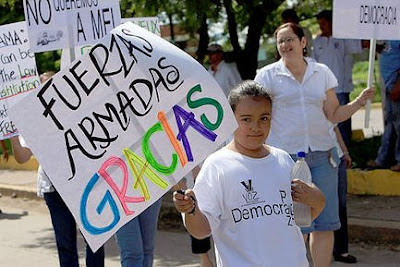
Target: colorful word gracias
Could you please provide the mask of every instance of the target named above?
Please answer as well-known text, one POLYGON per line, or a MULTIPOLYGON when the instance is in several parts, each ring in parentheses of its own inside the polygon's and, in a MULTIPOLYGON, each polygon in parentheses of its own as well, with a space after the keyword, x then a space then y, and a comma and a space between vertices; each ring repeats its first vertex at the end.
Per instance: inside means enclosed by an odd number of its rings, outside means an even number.
POLYGON ((117 204, 108 189, 96 209, 97 214, 101 214, 108 203, 112 211, 113 217, 108 225, 100 227, 95 226, 90 220, 87 215, 88 206, 87 206, 89 195, 98 182, 101 176, 107 182, 118 198, 121 205, 126 215, 131 215, 135 212, 129 208, 127 203, 140 203, 150 199, 151 195, 146 184, 145 177, 152 183, 162 189, 167 189, 168 183, 158 175, 160 174, 167 176, 172 174, 176 171, 179 161, 181 166, 184 167, 186 163, 194 161, 190 141, 186 134, 189 128, 192 128, 208 140, 214 142, 218 136, 213 131, 219 128, 223 118, 223 109, 220 103, 214 99, 210 98, 202 98, 194 100, 190 97, 196 92, 202 93, 201 85, 197 85, 188 92, 186 99, 189 108, 193 109, 208 105, 214 106, 217 111, 217 117, 215 122, 211 122, 204 113, 200 117, 200 122, 196 119, 194 114, 177 105, 172 108, 175 117, 178 133, 175 135, 172 128, 163 111, 158 112, 158 121, 151 127, 147 131, 142 138, 141 143, 141 148, 144 158, 143 158, 127 148, 123 149, 123 154, 127 161, 134 180, 133 188, 141 191, 141 196, 137 197, 131 197, 126 195, 129 175, 127 165, 123 159, 113 156, 107 159, 96 173, 92 176, 83 193, 80 206, 80 217, 84 228, 90 233, 94 235, 98 235, 113 229, 120 219, 120 215, 117 204), (154 156, 148 143, 155 132, 164 132, 175 152, 171 154, 172 162, 168 167, 160 164, 154 156), (112 167, 119 168, 123 174, 123 180, 121 188, 116 184, 112 176, 108 171, 112 167))

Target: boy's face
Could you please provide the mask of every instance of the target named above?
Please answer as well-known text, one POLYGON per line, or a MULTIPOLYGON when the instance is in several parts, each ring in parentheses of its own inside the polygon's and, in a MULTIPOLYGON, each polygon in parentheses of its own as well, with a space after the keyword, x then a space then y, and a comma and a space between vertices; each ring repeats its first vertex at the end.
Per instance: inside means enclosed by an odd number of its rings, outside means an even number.
POLYGON ((234 114, 239 126, 237 130, 234 133, 234 140, 237 145, 249 152, 262 148, 269 133, 271 122, 271 104, 269 100, 264 97, 258 97, 246 96, 241 98, 239 102, 236 106, 234 114))
POLYGON ((328 37, 332 35, 332 23, 325 19, 326 18, 322 18, 317 20, 318 23, 322 34, 322 36, 328 36, 328 37))
POLYGON ((207 56, 209 56, 209 61, 211 65, 216 64, 218 64, 221 60, 222 62, 222 52, 213 52, 215 53, 211 53, 207 56))

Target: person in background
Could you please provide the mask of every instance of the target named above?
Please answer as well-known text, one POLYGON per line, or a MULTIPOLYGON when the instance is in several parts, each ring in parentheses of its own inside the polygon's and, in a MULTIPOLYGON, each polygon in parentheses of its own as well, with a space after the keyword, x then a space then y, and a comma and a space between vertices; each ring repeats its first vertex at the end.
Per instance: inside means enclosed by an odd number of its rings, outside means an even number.
POLYGON ((293 200, 303 203, 311 207, 311 213, 314 219, 320 213, 324 206, 325 199, 320 190, 313 185, 309 185, 297 179, 292 180, 291 171, 294 163, 290 156, 282 150, 264 143, 268 136, 271 122, 271 99, 267 91, 259 84, 252 81, 245 81, 231 90, 228 100, 239 126, 233 134, 233 140, 224 147, 211 155, 206 159, 199 173, 193 190, 189 189, 182 192, 173 192, 173 198, 176 209, 183 214, 184 223, 188 231, 197 238, 201 239, 212 234, 216 250, 217 266, 241 267, 246 266, 281 266, 302 267, 309 266, 306 256, 306 250, 300 230, 294 222, 292 210, 293 200))
POLYGON ((4 160, 7 161, 9 160, 9 155, 7 147, 5 140, 0 140, 0 144, 2 149, 2 155, 4 160))
POLYGON ((379 62, 381 74, 385 84, 384 111, 385 109, 384 131, 382 137, 381 144, 376 159, 368 162, 367 165, 370 169, 379 169, 386 168, 387 164, 391 164, 391 149, 394 149, 394 157, 396 164, 390 167, 390 170, 395 171, 400 171, 400 93, 400 41, 395 41, 393 40, 384 42, 384 48, 381 53, 379 62))
MULTIPOLYGON (((298 25, 300 25, 300 20, 295 10, 293 9, 285 9, 281 14, 281 20, 282 24, 289 23, 294 23, 298 25)), ((311 33, 307 28, 303 27, 302 27, 307 41, 306 50, 306 56, 311 56, 312 54, 313 39, 311 33)))
POLYGON ((296 160, 298 151, 306 151, 306 161, 310 168, 313 183, 325 194, 326 204, 322 212, 314 221, 310 227, 301 228, 306 240, 310 233, 310 249, 314 267, 326 267, 330 266, 333 251, 334 239, 333 231, 340 228, 338 200, 338 171, 339 159, 336 149, 336 139, 332 133, 333 129, 331 123, 338 123, 346 120, 374 96, 374 88, 364 89, 356 99, 346 105, 340 106, 334 88, 338 85, 337 80, 331 70, 326 66, 304 56, 304 50, 307 42, 301 27, 293 23, 287 23, 278 27, 275 33, 278 51, 281 57, 279 61, 266 66, 260 70, 254 79, 269 90, 272 98, 272 114, 271 131, 266 142, 286 151, 296 160))
MULTIPOLYGON (((41 165, 39 165, 38 174, 38 196, 43 196, 50 212, 53 227, 55 235, 60 267, 79 267, 79 260, 77 246, 77 226, 74 217, 46 174, 41 165)), ((20 136, 10 138, 15 159, 19 163, 23 163, 29 160, 32 155, 31 151, 27 146, 23 138, 20 136)), ((86 267, 104 267, 104 246, 100 247, 96 252, 93 252, 90 247, 86 244, 86 267)), ((46 72, 40 75, 41 84, 50 79, 54 74, 54 72, 46 72)))
POLYGON ((208 55, 210 64, 208 71, 214 78, 220 86, 227 97, 231 88, 232 88, 242 81, 241 77, 237 68, 236 63, 229 63, 225 62, 224 58, 224 54, 223 50, 221 46, 217 44, 211 44, 207 50, 208 55))
POLYGON ((157 228, 158 217, 161 205, 162 198, 160 198, 139 215, 128 222, 117 231, 115 236, 121 255, 120 259, 122 267, 149 267, 153 266, 155 237, 157 228))
POLYGON ((341 227, 337 230, 334 231, 334 247, 333 254, 336 261, 347 263, 356 263, 358 258, 348 253, 348 247, 347 206, 347 168, 351 168, 352 160, 346 145, 341 135, 339 128, 335 125, 334 130, 337 141, 337 146, 338 154, 340 159, 340 163, 338 169, 338 189, 339 211, 339 216, 341 227))
MULTIPOLYGON (((362 52, 362 49, 368 47, 369 42, 365 41, 348 39, 337 39, 332 36, 332 10, 324 10, 316 15, 317 21, 321 30, 321 34, 315 38, 313 45, 313 51, 312 56, 317 62, 322 63, 329 67, 338 80, 338 86, 334 87, 340 105, 344 105, 350 102, 350 93, 353 91, 354 87, 352 80, 353 54, 357 54, 362 52)), ((344 141, 347 146, 350 144, 352 131, 351 124, 351 117, 347 120, 338 124, 338 126, 344 141)))
MULTIPOLYGON (((9 155, 8 150, 6 146, 5 140, 0 140, 0 144, 2 149, 3 159, 7 162, 9 158, 9 155)), ((0 213, 2 213, 2 211, 0 208, 0 213)))
MULTIPOLYGON (((347 39, 337 39, 332 36, 332 11, 328 10, 324 10, 316 16, 321 32, 314 41, 313 56, 317 61, 328 66, 334 74, 338 80, 338 86, 334 88, 340 105, 345 105, 350 102, 350 94, 354 88, 352 80, 353 54, 361 53, 363 48, 367 47, 369 43, 364 41, 347 39)), ((347 263, 353 263, 357 262, 356 257, 348 253, 347 213, 346 203, 347 193, 346 161, 349 157, 349 154, 342 156, 339 164, 338 183, 339 211, 339 216, 341 224, 341 228, 334 232, 335 239, 334 248, 334 260, 347 263)), ((343 122, 339 123, 340 139, 344 142, 343 146, 347 148, 350 144, 352 132, 351 117, 343 122)))

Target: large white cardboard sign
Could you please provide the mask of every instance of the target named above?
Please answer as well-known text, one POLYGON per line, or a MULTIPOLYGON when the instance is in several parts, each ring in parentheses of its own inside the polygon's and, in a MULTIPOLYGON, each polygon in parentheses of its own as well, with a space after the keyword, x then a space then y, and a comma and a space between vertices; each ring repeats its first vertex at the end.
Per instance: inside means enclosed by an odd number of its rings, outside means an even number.
POLYGON ((400 39, 400 1, 396 0, 334 0, 333 5, 333 36, 337 38, 364 39, 374 39, 381 40, 400 39))
POLYGON ((24 7, 25 19, 27 24, 31 50, 34 52, 39 52, 48 51, 88 44, 94 44, 104 37, 109 31, 120 24, 121 16, 119 2, 118 0, 98 0, 76 1, 33 0, 24 0, 24 7))
MULTIPOLYGON (((121 23, 126 23, 124 22, 130 21, 135 24, 159 36, 161 36, 161 34, 159 22, 158 17, 145 17, 139 18, 141 17, 137 18, 123 18, 121 19, 121 23)), ((72 60, 71 61, 71 56, 70 49, 73 49, 71 48, 67 49, 63 49, 61 57, 61 68, 62 70, 65 66, 69 66, 72 60)), ((74 47, 74 53, 75 59, 76 59, 83 55, 88 53, 93 45, 87 44, 89 45, 78 46, 74 47)))
POLYGON ((0 87, 0 140, 9 138, 18 134, 18 131, 14 123, 8 115, 9 108, 28 93, 40 86, 40 81, 38 76, 34 54, 30 51, 28 38, 25 21, 0 26, 0 87))
POLYGON ((116 27, 101 43, 95 45, 89 53, 76 60, 33 93, 24 98, 11 109, 11 114, 24 138, 77 220, 81 230, 92 249, 96 250, 124 224, 140 213, 165 193, 182 177, 227 139, 237 126, 232 112, 222 91, 216 82, 201 65, 190 56, 170 43, 131 22, 116 27))

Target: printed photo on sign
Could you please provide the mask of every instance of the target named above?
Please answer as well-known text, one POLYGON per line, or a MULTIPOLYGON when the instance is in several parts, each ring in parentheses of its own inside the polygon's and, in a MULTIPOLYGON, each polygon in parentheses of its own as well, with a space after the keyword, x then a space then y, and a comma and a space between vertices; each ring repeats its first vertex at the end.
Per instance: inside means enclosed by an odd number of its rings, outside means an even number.
POLYGON ((112 30, 108 36, 92 48, 89 53, 72 62, 69 67, 63 69, 34 93, 29 95, 12 108, 11 114, 27 143, 76 219, 82 232, 92 249, 96 250, 123 225, 136 216, 164 194, 186 174, 223 143, 237 127, 233 114, 224 94, 214 79, 195 59, 164 39, 128 21, 112 30))

